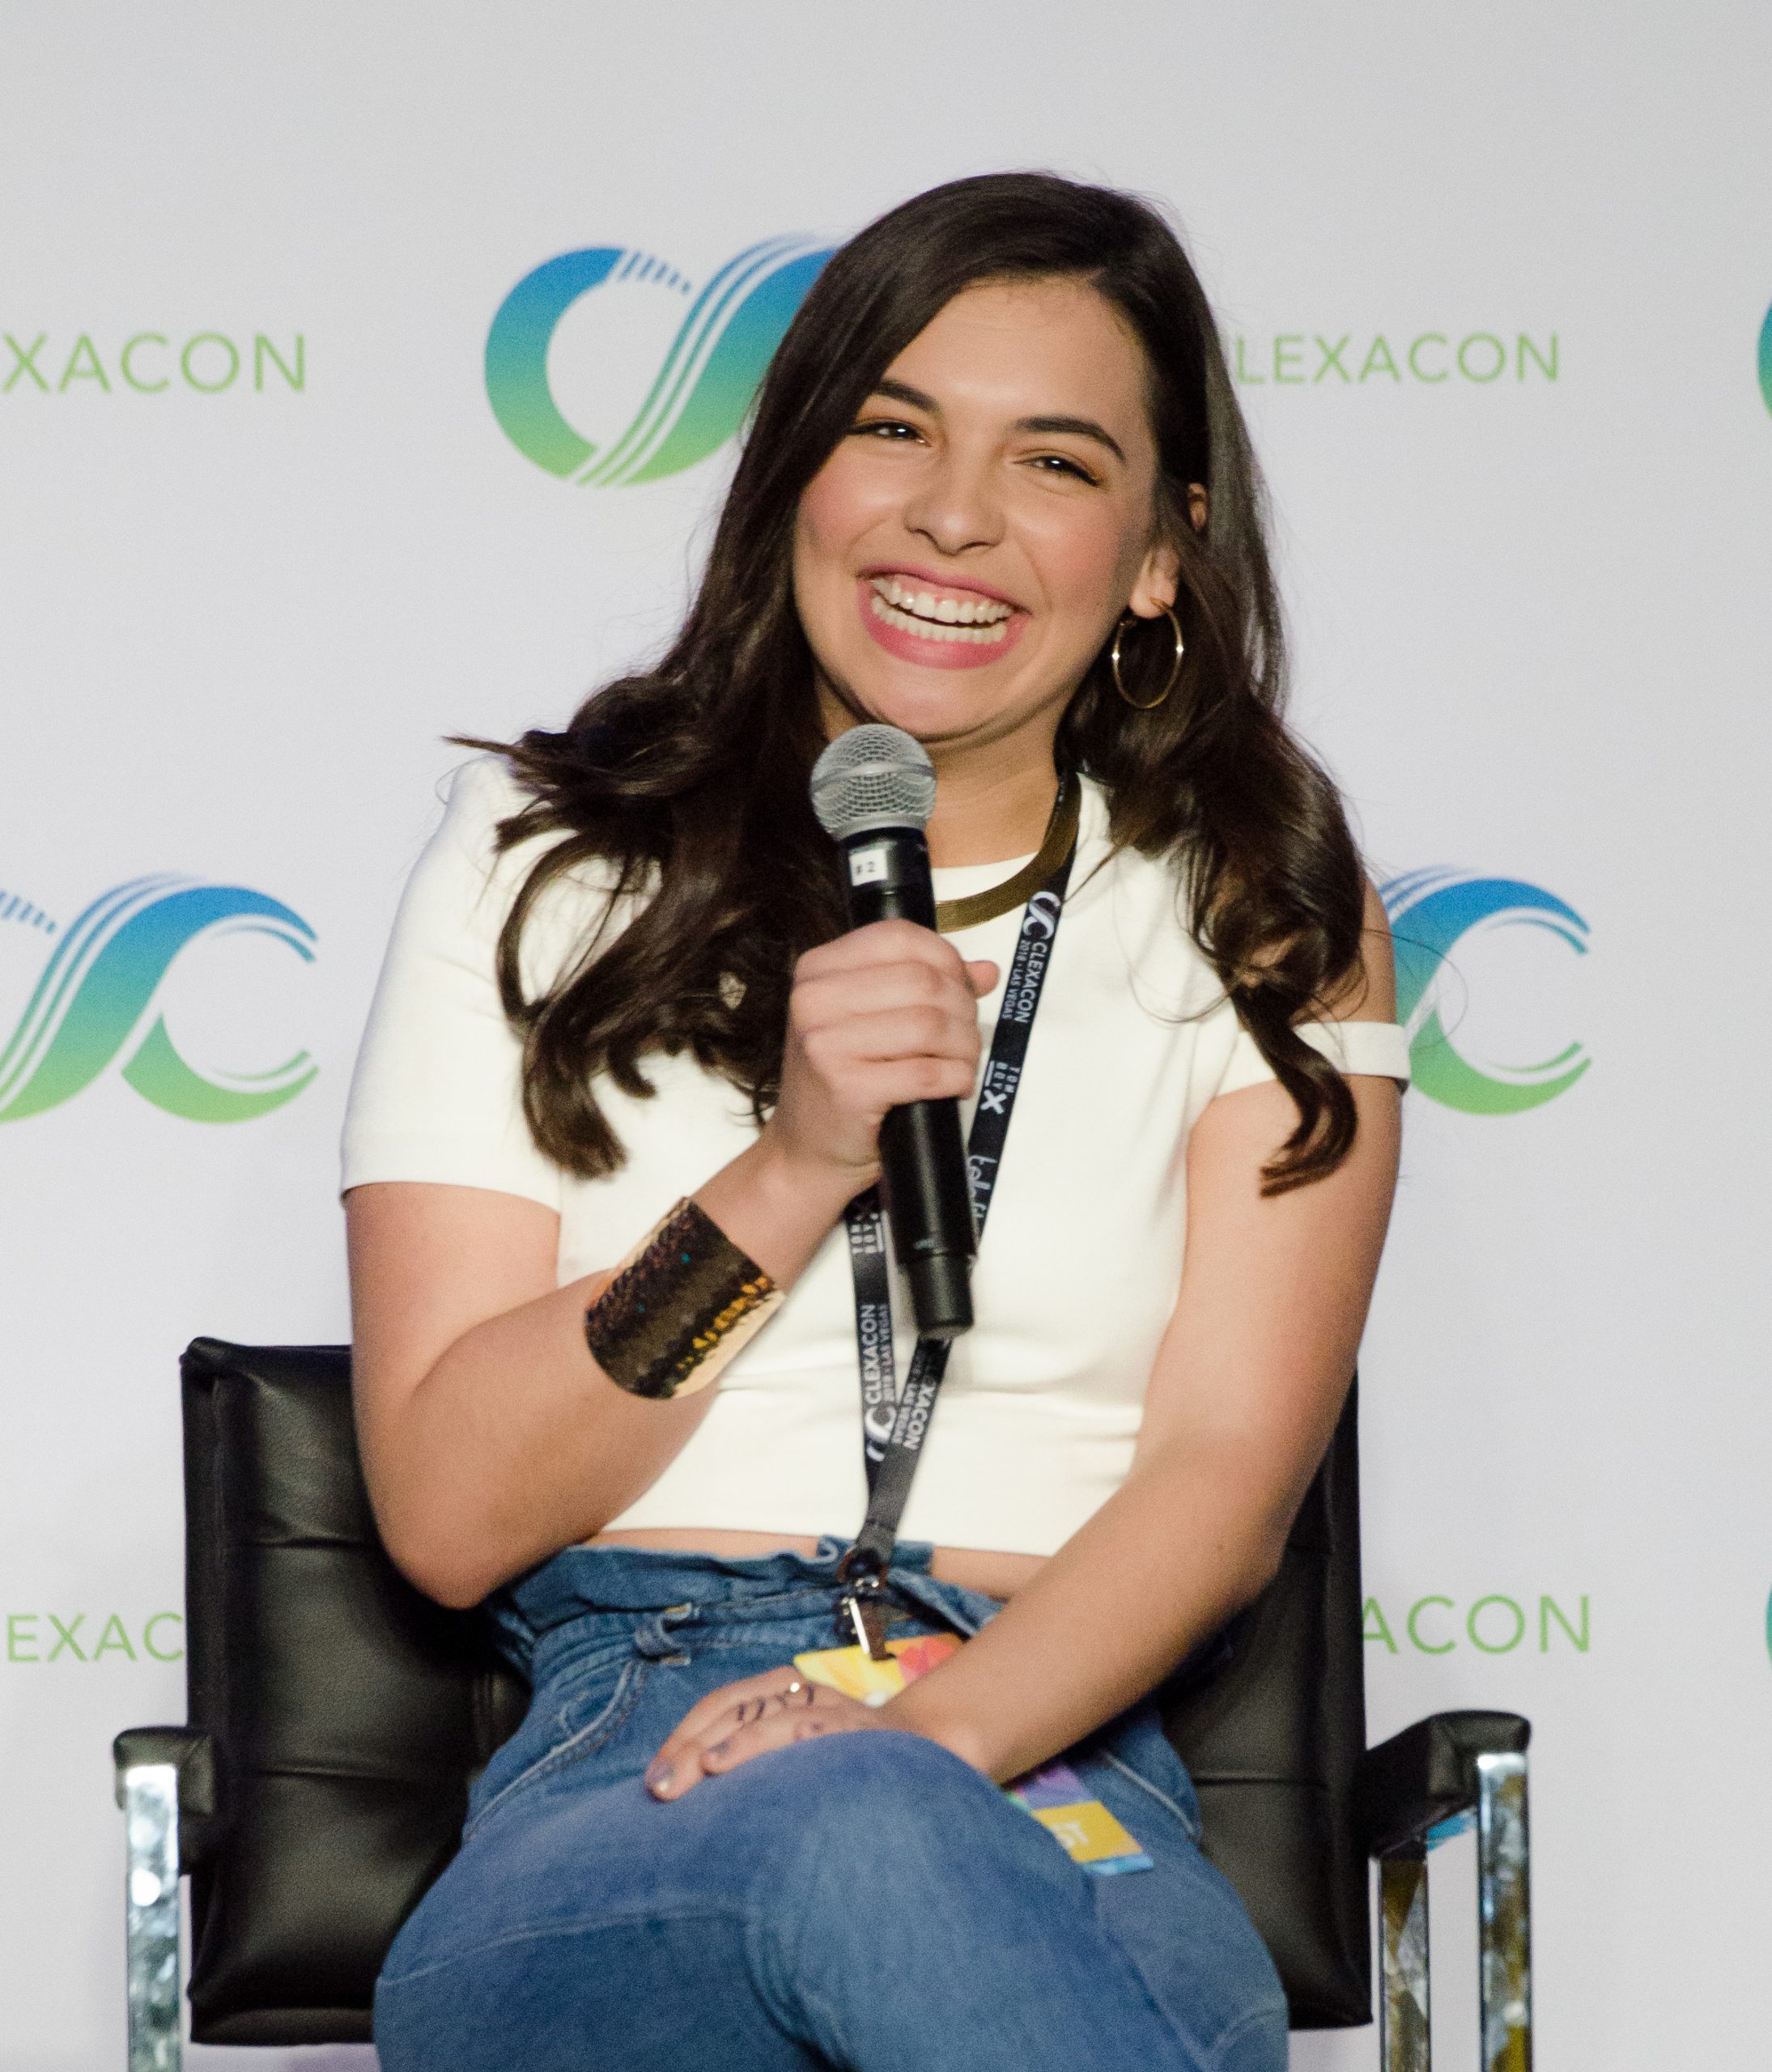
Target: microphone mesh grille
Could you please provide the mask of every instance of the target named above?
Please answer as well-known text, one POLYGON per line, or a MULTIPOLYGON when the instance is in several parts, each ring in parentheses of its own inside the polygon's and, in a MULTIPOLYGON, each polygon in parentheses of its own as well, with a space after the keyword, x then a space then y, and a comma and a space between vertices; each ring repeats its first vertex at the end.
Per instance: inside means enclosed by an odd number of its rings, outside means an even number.
POLYGON ((925 827, 937 796, 935 773, 925 750, 910 734, 896 727, 876 724, 858 726, 838 737, 820 755, 811 775, 810 792, 814 811, 827 833, 838 841, 878 827, 925 827))

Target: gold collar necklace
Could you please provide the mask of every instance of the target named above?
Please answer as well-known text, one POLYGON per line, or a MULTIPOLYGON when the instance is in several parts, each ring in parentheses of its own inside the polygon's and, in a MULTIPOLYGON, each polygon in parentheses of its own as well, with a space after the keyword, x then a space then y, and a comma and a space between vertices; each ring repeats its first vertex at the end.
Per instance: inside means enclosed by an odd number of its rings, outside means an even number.
POLYGON ((979 926, 1022 905, 1046 881, 1075 843, 1080 822, 1081 787, 1074 773, 1067 772, 1061 779, 1045 834, 1038 852, 1009 878, 976 894, 936 903, 937 931, 947 934, 979 926))

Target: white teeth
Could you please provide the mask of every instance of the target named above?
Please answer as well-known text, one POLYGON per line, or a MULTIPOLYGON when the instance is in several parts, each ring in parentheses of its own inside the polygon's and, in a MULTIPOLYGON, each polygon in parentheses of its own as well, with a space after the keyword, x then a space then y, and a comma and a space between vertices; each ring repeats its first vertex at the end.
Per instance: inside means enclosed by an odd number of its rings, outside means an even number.
POLYGON ((960 601, 948 597, 937 600, 928 591, 911 589, 893 575, 882 575, 871 580, 877 602, 888 608, 878 614, 890 622, 904 623, 926 638, 981 639, 992 643, 1001 637, 1001 630, 1013 614, 1011 605, 985 599, 960 601))
POLYGON ((936 642, 958 642, 987 645, 1000 643, 1006 636, 1006 621, 1001 619, 989 625, 968 626, 920 618, 887 601, 877 588, 872 598, 872 610, 883 622, 916 634, 919 638, 936 642))

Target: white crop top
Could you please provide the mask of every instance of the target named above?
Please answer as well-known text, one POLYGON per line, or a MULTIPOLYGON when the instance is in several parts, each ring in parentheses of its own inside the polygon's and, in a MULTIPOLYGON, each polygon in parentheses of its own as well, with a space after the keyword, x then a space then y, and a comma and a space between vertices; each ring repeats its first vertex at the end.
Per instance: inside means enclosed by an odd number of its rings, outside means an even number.
MULTIPOLYGON (((1118 1487, 1129 1470, 1148 1376, 1178 1292, 1184 1229, 1186 1136, 1209 1100, 1273 1076, 1179 920, 1174 875, 1136 852, 1107 857, 1106 802, 1086 783, 1077 864, 974 1279, 975 1328, 958 1342, 902 1526, 904 1539, 1041 1556, 1055 1551, 1118 1487)), ((628 1156, 618 1172, 591 1182, 566 1174, 534 1147, 521 1109, 519 1047, 496 995, 495 948, 512 896, 547 836, 496 857, 493 830, 525 798, 502 763, 482 758, 458 771, 442 825, 416 866, 399 910, 355 1077, 343 1136, 343 1183, 434 1182, 510 1192, 558 1211, 559 1284, 614 1264, 665 1212, 754 1140, 755 1125, 740 1093, 685 1057, 648 1062, 657 1098, 637 1101, 606 1085, 599 1098, 628 1156)), ((710 1411, 679 1455, 611 1526, 749 1529, 778 1534, 852 1536, 865 1510, 854 1313, 844 1231, 839 1223, 770 1324, 728 1365, 710 1411)), ((553 886, 525 931, 524 964, 531 988, 551 980, 606 912, 608 881, 600 866, 553 886)), ((1345 1071, 1407 1079, 1407 1042, 1395 1025, 1322 1024, 1304 1033, 1345 1071)), ((1009 968, 1018 911, 954 935, 962 953, 1009 968)), ((937 897, 959 898, 1001 881, 1013 864, 937 871, 937 897)), ((913 1338, 899 1289, 894 1303, 901 1378, 913 1338)), ((995 994, 979 1004, 987 1044, 1000 1001, 995 994)))

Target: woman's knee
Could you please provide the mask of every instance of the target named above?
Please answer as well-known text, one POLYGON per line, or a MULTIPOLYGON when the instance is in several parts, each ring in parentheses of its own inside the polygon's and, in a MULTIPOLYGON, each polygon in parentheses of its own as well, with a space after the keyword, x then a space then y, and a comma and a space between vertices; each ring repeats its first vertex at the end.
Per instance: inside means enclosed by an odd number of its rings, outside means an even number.
POLYGON ((999 1877, 1064 1885, 1070 1866, 1047 1834, 989 1780, 941 1745, 915 1734, 885 1731, 844 1734, 800 1744, 783 1754, 779 1773, 793 1883, 810 1902, 833 1902, 865 1892, 871 1905, 888 1906, 909 1927, 963 1887, 975 1892, 999 1877))
POLYGON ((806 1832, 818 1830, 829 1845, 841 1849, 857 1830, 877 1824, 899 1836, 926 1828, 936 1836, 994 1815, 1002 1795, 991 1781, 940 1744, 917 1734, 889 1730, 839 1734, 801 1743, 784 1753, 782 1782, 806 1832))

